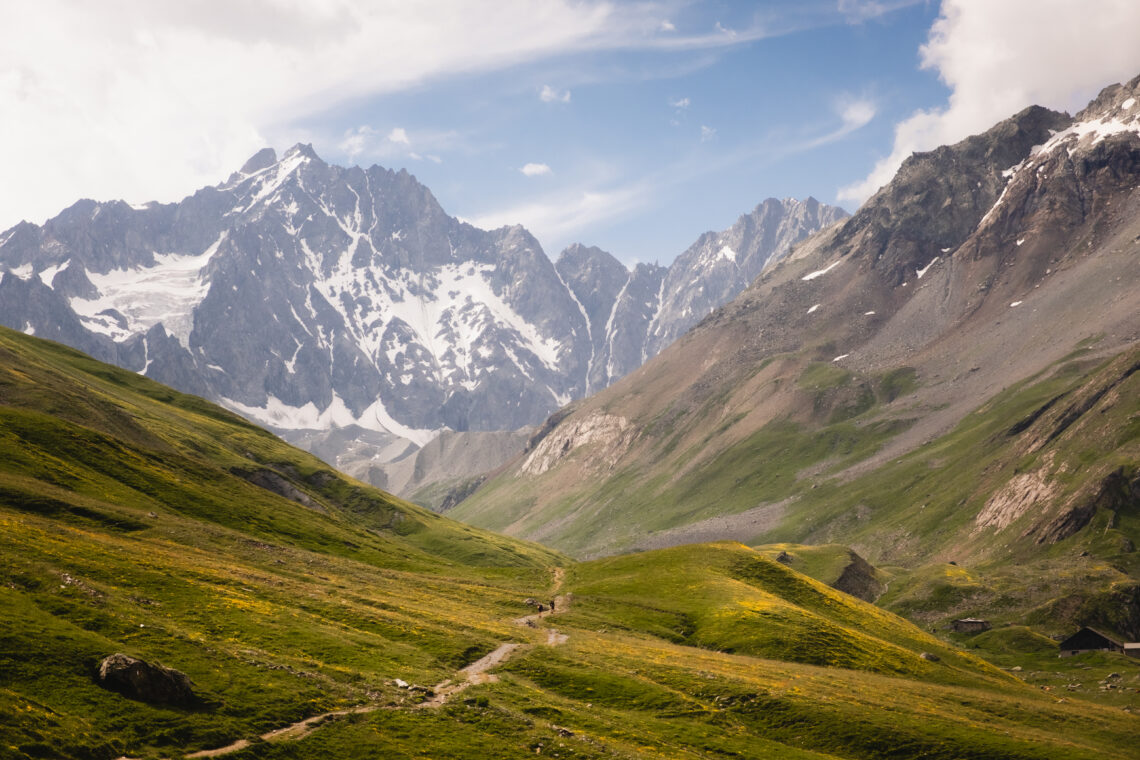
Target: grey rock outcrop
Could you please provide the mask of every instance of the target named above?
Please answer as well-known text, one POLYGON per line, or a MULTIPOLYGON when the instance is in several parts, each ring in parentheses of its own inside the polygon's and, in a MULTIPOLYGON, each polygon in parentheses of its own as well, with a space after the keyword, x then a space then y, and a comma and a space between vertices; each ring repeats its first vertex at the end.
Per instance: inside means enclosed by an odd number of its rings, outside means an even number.
POLYGON ((184 707, 194 704, 196 700, 189 677, 177 670, 158 664, 153 664, 122 653, 115 653, 103 659, 99 664, 97 676, 100 685, 134 699, 151 704, 171 705, 184 707))

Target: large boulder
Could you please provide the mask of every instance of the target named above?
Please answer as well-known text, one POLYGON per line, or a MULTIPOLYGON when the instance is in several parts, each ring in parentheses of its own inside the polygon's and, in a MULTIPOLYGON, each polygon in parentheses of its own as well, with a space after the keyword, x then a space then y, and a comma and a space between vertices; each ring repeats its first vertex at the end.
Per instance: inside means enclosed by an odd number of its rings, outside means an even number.
POLYGON ((128 697, 152 704, 163 704, 181 706, 191 706, 196 700, 189 677, 180 671, 158 664, 149 663, 122 653, 115 653, 103 659, 98 668, 98 682, 104 687, 118 692, 128 697))

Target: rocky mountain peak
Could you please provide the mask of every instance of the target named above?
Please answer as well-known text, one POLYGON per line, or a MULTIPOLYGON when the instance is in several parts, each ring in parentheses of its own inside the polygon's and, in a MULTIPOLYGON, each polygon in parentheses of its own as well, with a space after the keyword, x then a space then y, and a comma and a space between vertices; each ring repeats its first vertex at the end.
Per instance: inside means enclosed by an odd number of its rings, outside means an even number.
POLYGON ((1002 174, 1027 157, 1035 146, 1045 143, 1052 134, 1069 126, 1070 117, 1034 105, 980 134, 932 151, 912 154, 903 164, 894 178, 869 199, 838 233, 837 241, 861 252, 864 266, 874 266, 890 285, 901 285, 910 273, 959 248, 1002 194, 1008 178, 1002 174))
MULTIPOLYGON (((647 545, 646 534, 672 543, 717 539, 834 541, 838 535, 878 544, 882 556, 927 559, 930 550, 914 541, 923 534, 949 556, 1011 557, 1039 542, 1069 541, 1088 526, 1084 540, 1100 547, 1116 503, 1102 494, 1122 492, 1120 426, 1135 400, 1121 385, 1137 375, 1140 267, 1140 79, 1107 89, 1075 118, 1039 107, 1027 108, 974 137, 914 156, 852 218, 812 237, 632 376, 568 410, 543 431, 543 460, 525 452, 456 508, 461 520, 489 521, 575 554, 607 553, 647 545), (607 440, 631 443, 608 447, 584 433, 607 418, 625 421, 607 440), (1113 367, 1082 395, 1070 383, 1099 365, 1113 367), (876 436, 859 454, 842 442, 848 436, 876 436), (1009 446, 1006 466, 980 453, 995 446, 1009 446), (940 492, 939 481, 956 490, 952 497, 940 492), (1086 485, 1074 490, 1076 472, 1086 485)), ((727 234, 705 234, 684 258, 695 262, 729 248, 714 271, 730 271, 742 248, 727 234)), ((740 235, 751 227, 744 218, 728 232, 740 235)))
POLYGON ((311 143, 302 143, 298 142, 288 149, 284 155, 282 160, 294 157, 303 157, 307 159, 324 163, 316 153, 311 143))
POLYGON ((1106 87, 1083 109, 1074 118, 1075 122, 1086 122, 1107 116, 1129 121, 1128 116, 1134 117, 1140 113, 1140 108, 1136 107, 1140 100, 1140 75, 1127 82, 1115 84, 1106 87))
POLYGON ((260 150, 244 163, 238 174, 246 175, 253 174, 274 164, 277 163, 277 155, 275 150, 271 146, 260 150))
POLYGON ((750 214, 742 215, 731 228, 721 232, 707 232, 677 258, 664 279, 662 289, 662 305, 650 328, 650 337, 647 343, 646 358, 656 354, 714 310, 727 302, 745 288, 769 266, 779 261, 790 252, 794 245, 809 235, 846 217, 844 209, 807 201, 769 198, 756 206, 750 214))

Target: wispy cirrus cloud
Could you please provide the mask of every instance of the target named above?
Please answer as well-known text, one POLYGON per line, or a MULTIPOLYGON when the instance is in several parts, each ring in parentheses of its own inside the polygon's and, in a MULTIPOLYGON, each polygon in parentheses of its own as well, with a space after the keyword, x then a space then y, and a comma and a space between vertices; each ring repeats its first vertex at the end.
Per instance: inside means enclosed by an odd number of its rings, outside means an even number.
MULTIPOLYGON (((663 197, 728 167, 746 164, 761 166, 838 141, 871 122, 878 113, 874 101, 868 98, 845 95, 835 100, 832 113, 813 126, 818 134, 788 134, 786 130, 773 130, 749 143, 709 155, 704 149, 678 158, 648 174, 623 178, 615 165, 599 167, 594 176, 527 201, 478 213, 465 220, 484 228, 496 228, 504 225, 521 224, 531 231, 544 245, 556 250, 574 241, 587 239, 598 230, 652 207, 663 197)), ((716 130, 706 125, 702 129, 702 142, 716 137, 716 130)))
POLYGON ((906 7, 922 4, 927 0, 838 0, 837 9, 846 19, 850 23, 854 24, 863 23, 867 21, 906 7))
MULTIPOLYGON (((664 26, 678 5, 670 0, 617 4, 600 0, 497 0, 493 2, 354 0, 302 3, 291 0, 202 0, 192 3, 156 3, 151 0, 117 0, 113 3, 77 3, 69 0, 0 4, 0 26, 11 31, 0 51, 0 155, 7 181, 0 184, 0 229, 22 218, 41 221, 78 197, 175 200, 193 188, 218 181, 271 139, 288 140, 301 130, 289 126, 347 102, 402 91, 448 77, 509 69, 524 63, 596 51, 716 49, 771 35, 771 29, 739 29, 735 37, 714 31, 689 33, 664 26)), ((343 137, 347 150, 363 155, 386 143, 368 132, 343 137)), ((569 97, 569 90, 552 90, 559 101, 569 97)), ((394 151, 401 141, 386 140, 394 151)))
POLYGON ((801 144, 800 149, 810 149, 838 141, 870 123, 877 114, 877 108, 875 102, 868 98, 852 98, 846 95, 837 104, 837 114, 840 119, 840 125, 833 130, 818 137, 810 138, 801 144))
POLYGON ((643 178, 624 184, 609 184, 590 182, 552 192, 544 196, 504 208, 491 210, 467 219, 472 224, 485 229, 493 229, 508 225, 522 224, 546 246, 560 248, 599 227, 622 218, 652 203, 656 193, 648 179, 643 178))

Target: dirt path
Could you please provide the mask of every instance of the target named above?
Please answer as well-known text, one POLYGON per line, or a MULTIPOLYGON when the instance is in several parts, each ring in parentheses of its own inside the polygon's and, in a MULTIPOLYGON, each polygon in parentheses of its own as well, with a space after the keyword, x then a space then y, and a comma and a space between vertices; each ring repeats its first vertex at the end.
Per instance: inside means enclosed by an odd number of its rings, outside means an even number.
MULTIPOLYGON (((435 686, 429 699, 416 705, 416 709, 432 709, 441 707, 454 695, 473 685, 498 682, 498 677, 487 671, 497 666, 521 649, 531 649, 533 645, 506 642, 478 660, 457 671, 458 680, 448 679, 435 686)), ((260 739, 269 742, 292 741, 303 738, 328 720, 348 715, 370 713, 385 707, 379 705, 364 705, 320 714, 261 735, 260 739)), ((565 568, 555 567, 553 571, 551 593, 555 594, 552 607, 531 615, 516 619, 515 624, 536 627, 541 619, 567 611, 572 601, 572 594, 558 595, 565 580, 565 568)), ((245 739, 240 739, 230 744, 218 748, 190 753, 185 758, 211 758, 231 754, 250 746, 251 742, 245 739)), ((547 630, 546 646, 557 646, 566 643, 569 637, 552 628, 547 630)), ((133 760, 122 756, 119 760, 133 760)))
MULTIPOLYGON (((348 715, 368 713, 381 709, 381 705, 364 705, 320 714, 302 720, 288 726, 265 733, 260 736, 261 740, 269 742, 292 741, 297 740, 306 736, 326 721, 331 719, 348 715)), ((185 758, 206 758, 223 756, 233 753, 250 746, 250 742, 244 739, 240 739, 228 745, 210 750, 204 750, 186 755, 185 758)))
POLYGON ((454 683, 450 678, 433 687, 433 697, 415 706, 419 708, 438 708, 447 702, 451 697, 472 685, 497 682, 498 678, 494 675, 485 672, 491 668, 496 666, 508 658, 512 653, 524 645, 513 643, 504 643, 487 655, 457 672, 463 676, 463 680, 454 683))

